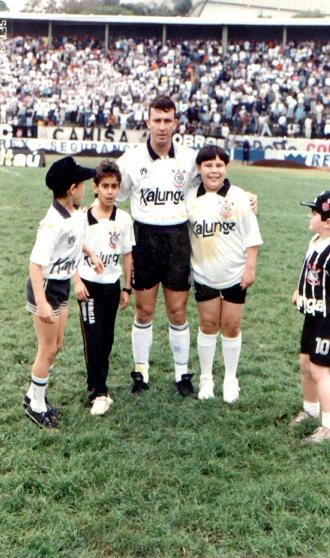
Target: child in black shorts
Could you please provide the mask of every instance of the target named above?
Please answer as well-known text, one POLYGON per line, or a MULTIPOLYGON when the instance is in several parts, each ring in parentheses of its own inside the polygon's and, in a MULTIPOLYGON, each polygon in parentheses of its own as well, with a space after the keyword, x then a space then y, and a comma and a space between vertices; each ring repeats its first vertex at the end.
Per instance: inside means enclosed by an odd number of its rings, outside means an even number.
POLYGON ((330 440, 330 190, 322 193, 312 202, 303 202, 302 205, 307 205, 312 209, 309 227, 311 231, 315 233, 309 244, 300 276, 298 289, 293 294, 292 301, 305 316, 301 339, 300 365, 303 394, 303 410, 292 420, 291 425, 295 426, 300 424, 304 421, 312 418, 316 419, 321 418, 321 425, 303 441, 307 443, 320 443, 326 440, 330 440))
POLYGON ((34 247, 30 257, 30 273, 27 283, 27 308, 33 315, 34 326, 38 343, 38 351, 32 367, 31 384, 23 402, 28 417, 42 428, 49 429, 58 427, 59 411, 49 403, 46 397, 49 371, 62 344, 68 315, 68 301, 70 290, 70 281, 76 270, 83 251, 88 254, 98 272, 103 270, 103 263, 84 245, 85 233, 85 214, 78 209, 85 193, 84 181, 95 176, 95 170, 78 165, 72 157, 66 157, 57 161, 51 166, 46 175, 46 185, 52 190, 54 198, 45 217, 40 223, 34 247))

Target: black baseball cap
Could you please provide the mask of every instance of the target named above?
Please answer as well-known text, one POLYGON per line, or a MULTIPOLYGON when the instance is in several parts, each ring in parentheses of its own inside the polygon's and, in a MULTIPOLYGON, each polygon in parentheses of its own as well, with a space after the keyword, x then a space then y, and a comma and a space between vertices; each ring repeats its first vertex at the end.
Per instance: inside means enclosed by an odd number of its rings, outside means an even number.
POLYGON ((96 173, 95 169, 79 166, 71 156, 67 156, 54 162, 49 169, 45 177, 46 184, 54 193, 54 195, 63 194, 69 189, 71 185, 79 183, 94 177, 96 173))
POLYGON ((301 205, 307 206, 311 208, 321 215, 321 217, 325 219, 330 218, 330 191, 324 191, 318 195, 312 202, 301 202, 301 205))

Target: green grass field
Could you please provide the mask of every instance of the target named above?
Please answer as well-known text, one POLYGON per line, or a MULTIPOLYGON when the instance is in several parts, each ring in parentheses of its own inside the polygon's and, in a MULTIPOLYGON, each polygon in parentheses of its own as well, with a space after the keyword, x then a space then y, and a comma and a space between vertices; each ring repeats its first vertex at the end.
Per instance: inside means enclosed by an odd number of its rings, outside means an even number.
MULTIPOLYGON (((302 426, 293 432, 288 426, 290 419, 301 407, 298 360, 299 338, 302 319, 290 302, 310 234, 308 227, 309 209, 298 204, 330 186, 327 172, 268 169, 232 165, 229 174, 231 181, 259 194, 259 221, 264 241, 258 263, 257 280, 248 297, 243 327, 243 350, 239 369, 241 396, 238 403, 230 407, 221 401, 223 370, 219 346, 215 369, 216 397, 213 401, 184 400, 176 393, 163 303, 160 297, 155 327, 151 364, 151 389, 140 397, 130 396, 130 374, 132 367, 130 340, 133 306, 118 316, 110 382, 115 403, 105 417, 92 417, 85 403, 85 370, 77 307, 73 298, 64 349, 57 360, 50 386, 50 398, 64 410, 60 432, 50 433, 40 430, 25 417, 21 402, 29 383, 30 369, 36 347, 31 317, 25 310, 25 281, 28 271, 28 261, 38 224, 50 202, 50 192, 44 185, 45 169, 0 168, 1 208, 1 351, 0 558, 128 558, 135 557, 162 558, 329 557, 330 553, 330 491, 329 474, 330 444, 317 447, 305 447, 300 440, 316 426, 302 426)), ((196 341, 198 323, 194 299, 190 297, 189 314, 192 335, 191 368, 198 373, 196 341)), ((99 160, 86 160, 84 164, 96 164, 99 160)), ((92 199, 91 187, 87 201, 92 199)))

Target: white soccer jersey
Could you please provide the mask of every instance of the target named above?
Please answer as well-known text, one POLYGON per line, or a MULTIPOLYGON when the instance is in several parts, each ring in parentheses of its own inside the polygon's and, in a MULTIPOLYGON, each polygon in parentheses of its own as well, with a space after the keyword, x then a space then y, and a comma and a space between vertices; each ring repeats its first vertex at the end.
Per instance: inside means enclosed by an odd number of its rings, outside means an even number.
POLYGON ((96 273, 91 264, 90 258, 85 255, 79 266, 79 273, 82 278, 89 281, 102 284, 115 283, 122 274, 122 269, 120 259, 121 255, 131 252, 132 248, 135 244, 132 219, 128 213, 116 207, 114 207, 111 217, 107 219, 102 219, 98 220, 93 216, 91 208, 88 209, 86 216, 87 222, 86 244, 104 262, 105 270, 101 273, 96 273))
POLYGON ((230 184, 226 179, 224 184, 220 191, 215 193, 205 192, 203 184, 188 191, 187 198, 187 210, 191 233, 192 257, 192 271, 193 279, 199 283, 217 289, 229 288, 240 282, 246 265, 248 247, 261 245, 262 241, 256 217, 250 207, 248 196, 245 191, 238 187, 230 184))
POLYGON ((190 148, 180 145, 172 146, 167 158, 161 158, 152 150, 149 139, 146 144, 130 149, 120 157, 117 161, 122 174, 122 185, 119 193, 118 200, 125 200, 130 194, 131 212, 134 220, 147 224, 158 225, 173 225, 182 223, 187 220, 185 197, 187 187, 192 184, 197 172, 195 163, 196 155, 195 151, 190 148))
POLYGON ((77 268, 82 255, 82 250, 85 239, 85 214, 80 210, 71 213, 55 199, 54 199, 44 219, 40 222, 35 243, 30 257, 30 261, 43 267, 43 277, 47 279, 56 279, 61 280, 70 279, 74 274, 77 268))

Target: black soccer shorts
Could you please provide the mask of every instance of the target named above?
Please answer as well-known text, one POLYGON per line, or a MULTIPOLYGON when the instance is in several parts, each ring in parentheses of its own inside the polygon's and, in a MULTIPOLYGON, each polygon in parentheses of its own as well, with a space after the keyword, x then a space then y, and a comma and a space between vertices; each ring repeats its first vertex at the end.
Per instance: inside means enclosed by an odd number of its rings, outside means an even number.
MULTIPOLYGON (((70 279, 61 280, 49 279, 44 279, 44 289, 47 301, 52 307, 56 317, 60 316, 60 309, 68 305, 68 301, 70 293, 71 285, 70 279)), ((33 314, 37 316, 37 306, 36 304, 30 277, 29 277, 26 284, 26 297, 27 295, 26 309, 33 314)))
POLYGON ((165 287, 174 291, 187 291, 190 287, 190 263, 191 249, 187 222, 177 225, 165 226, 151 225, 135 222, 134 229, 136 245, 132 248, 133 258, 133 272, 132 285, 135 290, 143 290, 150 289, 159 283, 165 287))
POLYGON ((211 300, 220 297, 226 301, 231 302, 235 304, 244 304, 246 299, 247 289, 242 289, 239 283, 233 286, 225 289, 215 289, 199 283, 194 280, 194 290, 195 298, 196 302, 203 302, 211 300))
POLYGON ((328 367, 330 366, 330 317, 322 318, 324 317, 317 317, 307 314, 304 321, 301 337, 301 347, 300 352, 303 354, 308 354, 312 363, 318 365, 328 367))

